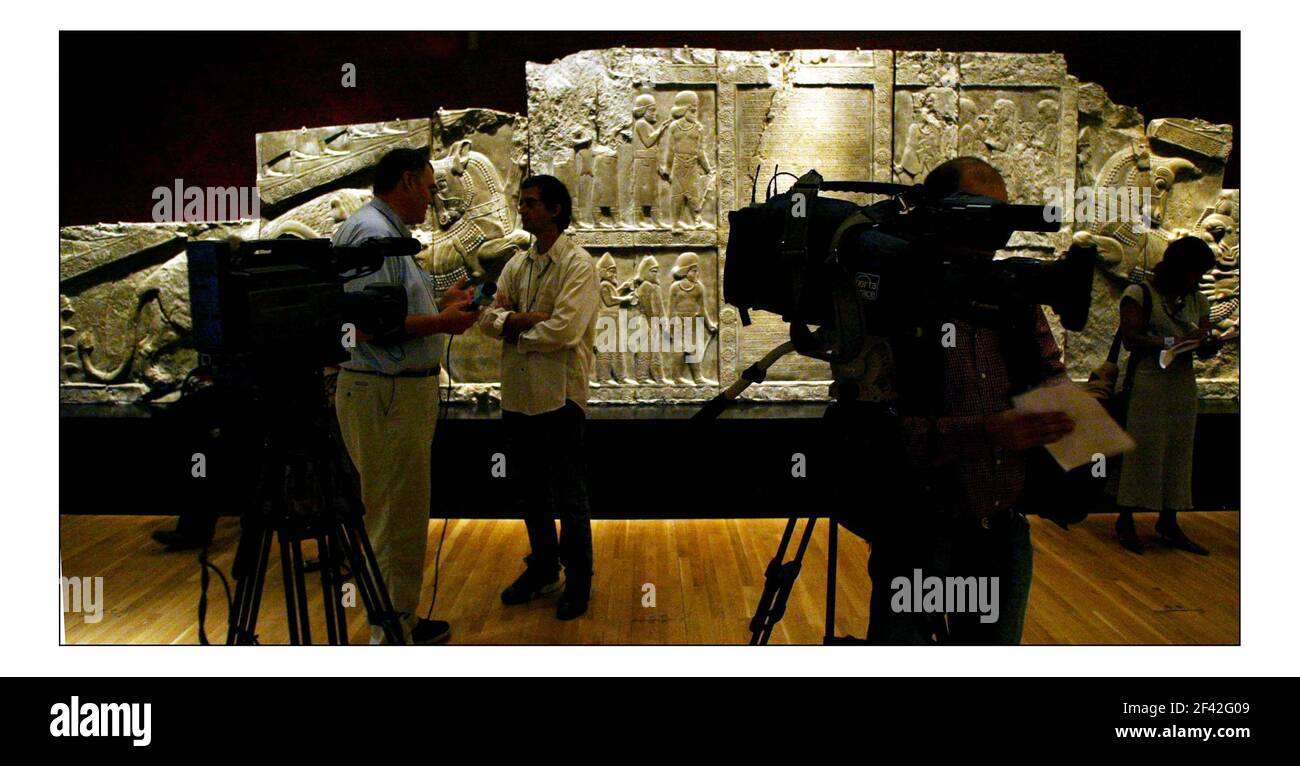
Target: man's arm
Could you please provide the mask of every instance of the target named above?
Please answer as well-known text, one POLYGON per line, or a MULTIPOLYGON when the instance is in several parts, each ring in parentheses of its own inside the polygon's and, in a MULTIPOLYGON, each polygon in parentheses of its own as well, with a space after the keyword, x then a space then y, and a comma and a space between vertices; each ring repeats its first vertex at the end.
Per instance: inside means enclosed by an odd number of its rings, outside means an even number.
POLYGON ((497 297, 491 306, 481 311, 478 320, 478 327, 488 338, 503 338, 510 339, 511 332, 519 322, 515 308, 515 274, 519 269, 521 255, 515 255, 500 272, 500 277, 497 281, 497 297))
POLYGON ((451 304, 436 314, 408 315, 405 320, 404 331, 407 337, 416 337, 443 334, 459 335, 471 328, 479 319, 479 310, 470 308, 468 300, 461 300, 451 304))
MULTIPOLYGON (((442 307, 438 313, 432 314, 408 315, 403 328, 407 337, 418 337, 444 333, 453 335, 463 333, 479 319, 477 310, 467 308, 472 298, 472 291, 467 286, 467 279, 463 278, 452 287, 443 292, 439 303, 442 307)), ((421 273, 420 278, 426 277, 421 273)))
POLYGON ((550 316, 519 335, 518 347, 521 352, 548 352, 577 346, 582 341, 586 331, 598 309, 599 295, 594 267, 589 258, 578 256, 570 259, 554 309, 550 316))
POLYGON ((1075 422, 1062 412, 1029 413, 1008 409, 992 415, 926 417, 906 416, 900 418, 905 450, 913 462, 919 465, 941 466, 972 455, 985 454, 989 447, 1018 451, 1053 443, 1073 431, 1075 422))

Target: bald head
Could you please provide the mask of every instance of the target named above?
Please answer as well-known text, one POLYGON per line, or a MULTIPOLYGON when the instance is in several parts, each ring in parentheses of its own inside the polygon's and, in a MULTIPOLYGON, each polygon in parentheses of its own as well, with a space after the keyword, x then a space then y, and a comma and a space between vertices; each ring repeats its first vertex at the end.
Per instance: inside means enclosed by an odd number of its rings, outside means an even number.
POLYGON ((988 163, 976 157, 966 156, 949 160, 936 167, 927 175, 924 184, 927 195, 933 199, 940 199, 955 193, 963 193, 989 197, 1004 202, 1008 202, 1008 195, 1005 183, 998 171, 988 163))

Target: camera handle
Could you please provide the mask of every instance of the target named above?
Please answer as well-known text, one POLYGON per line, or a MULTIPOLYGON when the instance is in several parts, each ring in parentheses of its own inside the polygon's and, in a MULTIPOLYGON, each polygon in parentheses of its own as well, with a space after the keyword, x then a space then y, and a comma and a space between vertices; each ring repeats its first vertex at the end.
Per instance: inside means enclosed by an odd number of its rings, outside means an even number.
POLYGON ((739 378, 707 403, 692 416, 691 420, 706 420, 716 418, 732 404, 751 384, 763 382, 770 367, 782 358, 795 350, 795 342, 787 341, 772 349, 760 360, 744 370, 739 378))

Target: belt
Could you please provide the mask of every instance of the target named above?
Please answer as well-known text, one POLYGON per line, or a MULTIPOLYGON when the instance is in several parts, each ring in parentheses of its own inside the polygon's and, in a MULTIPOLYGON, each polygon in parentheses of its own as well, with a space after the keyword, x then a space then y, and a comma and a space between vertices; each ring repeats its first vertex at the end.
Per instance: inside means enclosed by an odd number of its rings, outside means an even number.
POLYGON ((433 376, 437 376, 440 372, 440 366, 435 364, 432 368, 425 370, 420 370, 402 371, 395 373, 387 373, 371 370, 366 370, 342 367, 341 370, 360 374, 386 377, 407 378, 424 378, 433 376))

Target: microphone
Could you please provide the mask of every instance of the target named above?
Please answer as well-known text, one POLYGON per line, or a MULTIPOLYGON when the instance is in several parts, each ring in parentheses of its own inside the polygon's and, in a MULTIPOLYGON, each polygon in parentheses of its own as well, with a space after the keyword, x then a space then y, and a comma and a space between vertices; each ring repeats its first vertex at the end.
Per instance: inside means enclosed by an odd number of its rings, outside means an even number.
POLYGON ((473 294, 469 304, 466 310, 476 310, 492 302, 497 291, 497 286, 494 282, 486 281, 473 286, 473 294))

